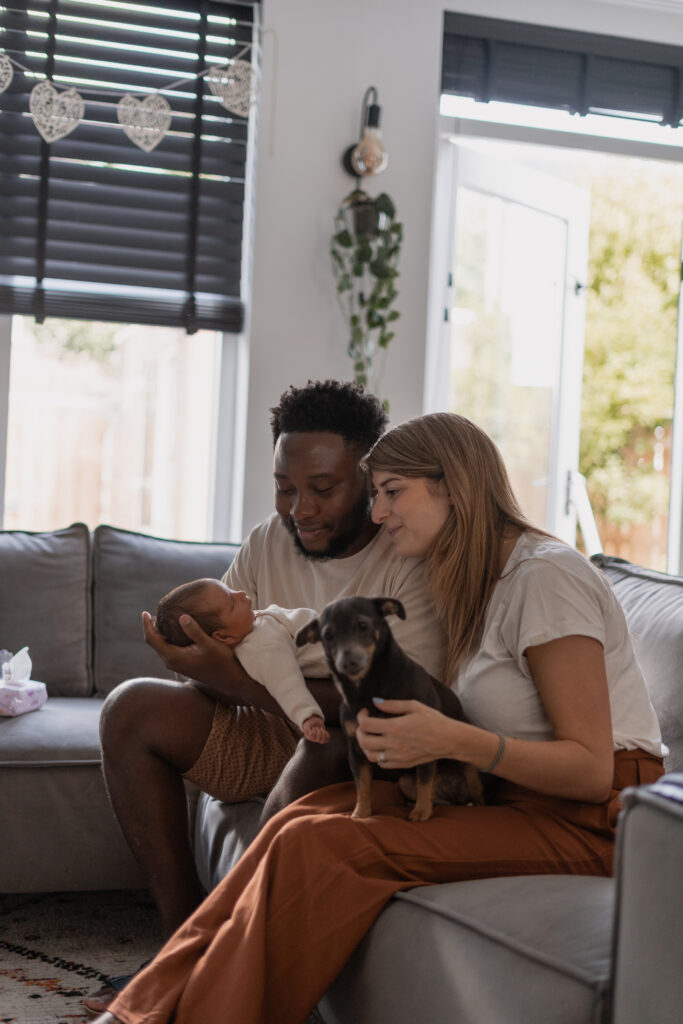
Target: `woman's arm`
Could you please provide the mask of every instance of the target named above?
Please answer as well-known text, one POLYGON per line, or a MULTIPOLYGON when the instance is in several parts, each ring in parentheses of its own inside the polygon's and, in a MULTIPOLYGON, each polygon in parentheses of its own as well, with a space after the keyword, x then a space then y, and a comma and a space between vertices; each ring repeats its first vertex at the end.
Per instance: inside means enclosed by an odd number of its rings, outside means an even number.
MULTIPOLYGON (((613 777, 613 745, 609 699, 603 649, 599 641, 583 636, 568 636, 525 650, 531 674, 555 734, 555 740, 535 742, 506 737, 505 751, 492 774, 548 795, 599 803, 608 797, 613 777)), ((496 733, 451 719, 415 701, 384 701, 379 707, 398 718, 377 718, 361 712, 357 737, 361 747, 371 761, 376 761, 380 751, 386 752, 382 768, 407 768, 428 760, 443 757, 464 761, 483 771, 491 764, 499 748, 499 737, 496 733)))

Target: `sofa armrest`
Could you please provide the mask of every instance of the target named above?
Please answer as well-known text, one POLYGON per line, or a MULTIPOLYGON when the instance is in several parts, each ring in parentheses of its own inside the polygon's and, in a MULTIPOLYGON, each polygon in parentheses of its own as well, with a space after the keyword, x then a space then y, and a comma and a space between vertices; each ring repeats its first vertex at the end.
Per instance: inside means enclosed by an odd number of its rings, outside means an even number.
POLYGON ((672 1022, 680 1019, 683 1005, 683 973, 681 969, 680 934, 683 908, 683 772, 665 776, 655 784, 626 790, 623 795, 624 808, 619 825, 617 848, 617 899, 614 930, 612 968, 612 1024, 641 1024, 645 1021, 672 1022))

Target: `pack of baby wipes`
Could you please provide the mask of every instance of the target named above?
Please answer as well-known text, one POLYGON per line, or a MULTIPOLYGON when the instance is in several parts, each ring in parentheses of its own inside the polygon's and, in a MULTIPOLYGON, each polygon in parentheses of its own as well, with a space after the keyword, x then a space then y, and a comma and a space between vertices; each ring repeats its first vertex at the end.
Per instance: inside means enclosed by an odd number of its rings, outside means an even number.
POLYGON ((45 683, 30 680, 32 662, 26 646, 13 655, 7 651, 0 651, 0 660, 2 664, 2 676, 0 682, 0 716, 16 716, 39 709, 47 700, 47 691, 45 683))

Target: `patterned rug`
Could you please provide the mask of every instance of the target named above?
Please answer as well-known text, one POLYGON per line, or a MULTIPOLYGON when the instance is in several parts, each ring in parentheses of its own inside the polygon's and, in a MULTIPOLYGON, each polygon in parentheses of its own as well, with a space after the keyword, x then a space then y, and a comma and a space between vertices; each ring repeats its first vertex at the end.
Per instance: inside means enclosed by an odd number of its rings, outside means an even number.
POLYGON ((13 895, 0 895, 0 1024, 81 1024, 90 1020, 81 1006, 81 996, 97 990, 107 978, 133 972, 161 946, 162 935, 157 913, 146 892, 134 891, 13 895))

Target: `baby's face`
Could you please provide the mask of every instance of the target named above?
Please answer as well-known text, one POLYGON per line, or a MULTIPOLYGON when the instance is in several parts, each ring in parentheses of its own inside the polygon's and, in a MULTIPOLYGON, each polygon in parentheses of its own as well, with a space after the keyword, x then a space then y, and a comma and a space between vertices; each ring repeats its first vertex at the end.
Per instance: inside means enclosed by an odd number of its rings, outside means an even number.
POLYGON ((237 643, 251 631, 254 623, 254 615, 250 598, 242 591, 235 591, 231 590, 218 580, 207 582, 202 595, 202 613, 208 618, 220 622, 221 629, 237 643))

